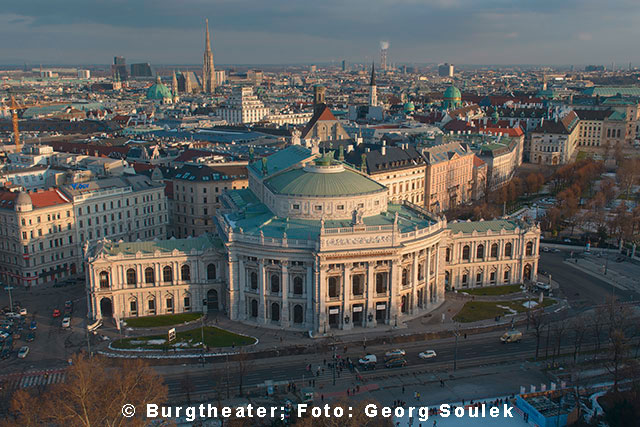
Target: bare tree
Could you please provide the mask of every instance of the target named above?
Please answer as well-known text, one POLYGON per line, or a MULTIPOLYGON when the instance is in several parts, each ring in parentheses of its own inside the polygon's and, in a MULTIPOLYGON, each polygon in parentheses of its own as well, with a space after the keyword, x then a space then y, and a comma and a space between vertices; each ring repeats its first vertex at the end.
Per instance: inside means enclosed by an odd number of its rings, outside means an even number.
POLYGON ((185 371, 182 378, 180 382, 182 391, 184 391, 186 395, 186 397, 187 403, 191 403, 191 393, 195 391, 195 385, 191 377, 190 376, 188 371, 185 371))
POLYGON ((571 320, 570 328, 572 333, 572 339, 574 348, 573 353, 573 363, 576 364, 578 355, 586 332, 586 324, 585 320, 582 316, 578 316, 571 320))
POLYGON ((608 370, 613 375, 614 387, 614 391, 618 392, 618 383, 620 379, 621 368, 623 365, 627 355, 628 345, 629 340, 621 329, 612 329, 609 337, 610 347, 608 360, 606 364, 608 370))
POLYGON ((597 358, 599 352, 601 347, 601 339, 604 332, 608 316, 606 307, 601 306, 596 308, 594 317, 593 315, 592 329, 594 336, 596 345, 595 350, 594 358, 597 358))
POLYGON ((251 367, 251 360, 246 352, 243 348, 240 348, 239 353, 236 357, 235 360, 237 364, 237 372, 239 380, 239 395, 243 397, 243 391, 244 379, 251 367))
POLYGON ((118 368, 109 368, 105 360, 96 356, 90 358, 83 354, 72 357, 72 366, 67 370, 65 383, 53 386, 40 396, 22 390, 14 394, 11 407, 11 416, 4 420, 3 426, 37 426, 41 425, 90 427, 95 426, 146 426, 143 410, 138 410, 132 418, 125 418, 122 414, 124 404, 130 404, 137 408, 143 408, 149 403, 164 404, 167 400, 167 388, 159 376, 140 359, 126 360, 118 368))
POLYGON ((540 343, 543 331, 546 324, 547 323, 544 314, 544 310, 535 310, 531 315, 531 322, 534 332, 536 339, 536 348, 535 359, 537 359, 539 355, 540 343))
POLYGON ((554 331, 554 335, 555 343, 553 355, 552 362, 555 363, 556 357, 560 357, 562 342, 566 331, 567 325, 565 321, 560 321, 555 324, 554 331))

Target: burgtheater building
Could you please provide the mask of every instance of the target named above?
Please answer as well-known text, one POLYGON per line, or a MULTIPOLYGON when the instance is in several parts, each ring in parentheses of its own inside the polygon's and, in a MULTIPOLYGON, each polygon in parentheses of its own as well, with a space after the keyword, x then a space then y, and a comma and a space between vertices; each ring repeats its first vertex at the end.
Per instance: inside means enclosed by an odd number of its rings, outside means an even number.
POLYGON ((446 219, 407 202, 390 204, 387 188, 347 165, 334 159, 332 154, 319 155, 302 146, 292 146, 248 166, 249 188, 225 192, 223 207, 216 212, 217 236, 206 234, 193 238, 148 242, 112 242, 104 240, 87 249, 90 313, 95 319, 107 316, 130 317, 194 311, 219 312, 234 320, 266 327, 295 328, 321 334, 337 329, 369 328, 400 325, 404 321, 430 312, 443 303, 446 290, 520 283, 536 278, 540 231, 539 226, 522 221, 501 219, 491 221, 447 223, 446 219))

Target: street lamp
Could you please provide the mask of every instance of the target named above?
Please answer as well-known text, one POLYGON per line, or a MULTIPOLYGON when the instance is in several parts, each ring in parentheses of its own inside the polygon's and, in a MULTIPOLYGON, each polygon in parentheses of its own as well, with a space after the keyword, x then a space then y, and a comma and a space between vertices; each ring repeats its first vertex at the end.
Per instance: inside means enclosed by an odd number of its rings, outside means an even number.
POLYGON ((457 355, 458 343, 458 339, 460 335, 458 328, 458 325, 455 325, 454 333, 455 339, 454 359, 453 367, 453 371, 455 372, 457 368, 457 355))
POLYGON ((10 309, 13 313, 14 307, 12 301, 12 295, 11 290, 15 289, 10 285, 7 285, 4 289, 8 291, 10 303, 10 309))

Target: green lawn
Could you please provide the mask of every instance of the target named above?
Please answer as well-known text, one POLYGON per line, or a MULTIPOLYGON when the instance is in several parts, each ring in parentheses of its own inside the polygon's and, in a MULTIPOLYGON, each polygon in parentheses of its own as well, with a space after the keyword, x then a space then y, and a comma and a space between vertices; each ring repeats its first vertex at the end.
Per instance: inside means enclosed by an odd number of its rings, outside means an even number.
POLYGON ((179 314, 167 315, 151 316, 131 318, 126 319, 127 326, 135 328, 141 328, 160 327, 176 325, 196 320, 202 316, 202 313, 181 313, 179 314))
MULTIPOLYGON (((511 311, 501 307, 507 307, 512 309, 519 313, 525 312, 528 309, 522 304, 528 300, 525 299, 518 299, 520 300, 491 302, 489 301, 470 301, 466 303, 460 311, 454 316, 453 320, 462 323, 467 323, 494 318, 512 313, 511 311)), ((555 300, 546 297, 541 307, 546 307, 554 304, 555 300)))
POLYGON ((509 294, 521 291, 520 285, 514 285, 492 286, 479 288, 459 290, 461 292, 465 292, 469 294, 469 295, 488 296, 502 295, 509 294))
POLYGON ((583 151, 579 151, 576 158, 576 161, 578 161, 589 158, 592 158, 593 156, 591 153, 583 151))
MULTIPOLYGON (((121 339, 113 342, 111 347, 122 349, 142 348, 151 349, 163 349, 172 347, 189 349, 190 348, 201 348, 201 328, 197 328, 186 331, 176 333, 176 340, 168 346, 166 342, 167 335, 158 335, 142 337, 137 337, 121 339)), ((209 348, 220 347, 242 346, 252 344, 256 342, 254 338, 234 333, 214 327, 204 327, 204 337, 205 343, 209 348)))

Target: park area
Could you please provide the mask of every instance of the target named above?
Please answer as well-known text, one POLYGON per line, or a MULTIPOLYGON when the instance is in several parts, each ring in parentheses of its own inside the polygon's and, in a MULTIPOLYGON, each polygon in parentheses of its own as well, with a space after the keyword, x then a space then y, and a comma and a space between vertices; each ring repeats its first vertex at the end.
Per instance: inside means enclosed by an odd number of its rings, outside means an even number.
POLYGON ((476 296, 490 296, 505 295, 513 293, 521 292, 522 290, 520 284, 515 284, 513 285, 493 286, 487 287, 483 287, 465 290, 460 292, 476 296))
POLYGON ((177 325, 193 321, 201 318, 203 313, 181 313, 176 314, 129 318, 125 321, 127 327, 136 328, 146 328, 161 327, 177 325))
POLYGON ((210 348, 242 346, 254 344, 257 340, 252 337, 241 335, 215 327, 206 326, 176 333, 176 338, 170 343, 166 342, 168 338, 167 334, 149 336, 125 338, 114 341, 111 346, 112 348, 125 350, 130 349, 145 349, 154 350, 177 349, 197 349, 202 348, 202 336, 204 336, 204 345, 210 348))
MULTIPOLYGON (((462 309, 453 317, 453 320, 462 323, 467 323, 496 318, 497 316, 512 315, 518 314, 526 311, 528 302, 526 299, 519 299, 508 301, 472 301, 466 302, 462 309)), ((556 301, 550 298, 546 298, 541 305, 531 299, 531 308, 547 307, 553 305, 556 301)))

